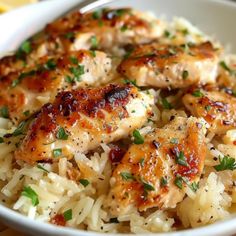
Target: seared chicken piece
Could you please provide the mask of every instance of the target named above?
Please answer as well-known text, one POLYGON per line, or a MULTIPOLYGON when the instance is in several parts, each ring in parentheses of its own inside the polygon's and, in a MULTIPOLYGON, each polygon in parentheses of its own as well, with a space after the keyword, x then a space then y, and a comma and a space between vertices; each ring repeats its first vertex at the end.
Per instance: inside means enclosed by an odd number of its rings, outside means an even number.
POLYGON ((147 14, 135 11, 131 9, 115 9, 113 10, 105 9, 93 13, 81 14, 78 12, 73 13, 48 25, 42 34, 23 44, 15 56, 3 58, 0 62, 0 76, 5 75, 14 70, 20 69, 26 65, 34 64, 37 60, 39 58, 46 55, 52 55, 59 52, 72 51, 83 49, 109 49, 122 46, 131 43, 143 43, 148 42, 161 36, 165 28, 164 23, 154 17, 147 14))
POLYGON ((200 91, 198 88, 191 93, 187 94, 183 97, 183 102, 186 108, 190 111, 192 115, 203 118, 208 122, 210 126, 209 130, 217 134, 224 134, 228 130, 236 127, 236 98, 233 96, 223 91, 213 90, 212 89, 208 91, 204 90, 200 91))
POLYGON ((139 92, 136 87, 128 85, 118 85, 110 84, 109 86, 87 89, 82 89, 63 92, 59 93, 52 104, 46 104, 41 110, 37 117, 33 122, 28 131, 27 134, 18 150, 15 153, 15 158, 25 161, 32 164, 38 161, 44 161, 49 159, 56 160, 55 157, 64 157, 71 158, 77 153, 84 153, 97 147, 102 143, 107 143, 118 140, 126 136, 135 129, 143 125, 151 114, 151 107, 154 102, 153 97, 143 92, 139 92))
POLYGON ((153 43, 139 46, 132 52, 128 58, 124 59, 118 68, 118 72, 122 75, 128 78, 135 79, 138 86, 154 86, 158 88, 184 88, 196 83, 200 83, 204 84, 209 83, 214 83, 217 73, 218 53, 216 53, 210 41, 199 45, 188 45, 188 44, 179 46, 169 45, 161 45, 157 43, 153 43))
POLYGON ((38 111, 44 103, 52 102, 59 91, 73 89, 90 85, 98 85, 109 81, 114 74, 111 70, 112 67, 111 60, 105 53, 99 51, 95 51, 79 50, 81 51, 73 52, 49 59, 48 57, 41 58, 38 65, 30 68, 21 72, 12 73, 4 77, 0 81, 0 107, 8 106, 10 118, 16 123, 38 111))
POLYGON ((196 187, 196 183, 198 182, 203 169, 206 152, 205 133, 204 121, 196 118, 182 118, 178 117, 162 128, 154 131, 146 136, 143 144, 135 144, 131 146, 123 158, 121 162, 116 168, 113 173, 111 181, 111 189, 107 201, 112 215, 116 216, 128 213, 134 207, 140 211, 144 211, 153 207, 158 207, 162 209, 170 208, 174 208, 178 202, 182 200, 185 194, 185 186, 196 187))

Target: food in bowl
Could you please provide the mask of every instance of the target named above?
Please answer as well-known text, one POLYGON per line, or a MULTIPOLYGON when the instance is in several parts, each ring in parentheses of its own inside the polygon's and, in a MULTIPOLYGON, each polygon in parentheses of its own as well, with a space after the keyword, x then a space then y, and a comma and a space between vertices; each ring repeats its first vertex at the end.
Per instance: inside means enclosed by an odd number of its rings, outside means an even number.
POLYGON ((104 9, 84 14, 78 12, 72 13, 46 26, 44 30, 23 43, 14 55, 5 57, 0 60, 0 184, 1 191, 0 198, 2 204, 33 219, 53 224, 91 231, 115 233, 134 233, 165 232, 206 225, 230 217, 236 202, 236 190, 235 186, 236 166, 236 56, 224 54, 224 49, 218 41, 204 34, 184 18, 175 18, 171 23, 149 14, 128 8, 121 9, 104 9))

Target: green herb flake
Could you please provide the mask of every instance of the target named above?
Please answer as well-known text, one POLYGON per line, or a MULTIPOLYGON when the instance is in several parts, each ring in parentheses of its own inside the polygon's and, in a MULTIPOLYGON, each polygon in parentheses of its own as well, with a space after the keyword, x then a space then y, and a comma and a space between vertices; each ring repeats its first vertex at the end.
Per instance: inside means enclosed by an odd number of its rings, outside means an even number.
POLYGON ((161 177, 160 182, 160 186, 163 187, 167 185, 168 183, 168 181, 166 177, 161 177))
POLYGON ((94 11, 92 14, 93 19, 98 20, 96 19, 101 19, 102 17, 103 12, 102 9, 97 9, 99 10, 94 11))
POLYGON ((97 37, 96 36, 92 36, 90 40, 91 44, 91 47, 93 50, 98 48, 98 44, 97 37))
POLYGON ((143 137, 138 130, 134 130, 133 132, 134 142, 136 144, 143 144, 144 142, 144 138, 143 137))
POLYGON ((27 110, 23 112, 23 115, 27 117, 30 115, 30 111, 28 110, 27 110))
POLYGON ((67 75, 65 78, 65 81, 71 84, 73 84, 75 82, 73 78, 67 75))
POLYGON ((54 149, 53 151, 53 155, 55 158, 58 157, 62 155, 62 149, 54 149))
POLYGON ((90 182, 86 179, 80 179, 79 181, 84 187, 88 186, 90 182))
POLYGON ((90 55, 91 53, 92 57, 96 57, 96 51, 92 50, 90 50, 90 55))
POLYGON ((202 97, 205 95, 199 90, 195 90, 192 94, 193 96, 198 97, 202 97))
POLYGON ((0 116, 7 119, 8 117, 9 119, 9 111, 7 106, 3 106, 0 110, 0 116))
POLYGON ((172 35, 171 34, 169 31, 165 30, 164 32, 164 36, 167 38, 168 38, 172 35))
POLYGON ((183 151, 181 151, 177 154, 176 155, 176 163, 183 166, 187 166, 188 164, 185 156, 184 155, 183 151))
POLYGON ((0 144, 3 143, 4 143, 4 141, 3 137, 0 137, 0 144))
POLYGON ((12 81, 11 86, 12 87, 14 88, 15 87, 19 84, 20 84, 20 80, 18 79, 16 79, 12 81))
POLYGON ((236 168, 236 163, 235 159, 230 157, 231 156, 225 156, 222 158, 219 157, 220 164, 215 166, 214 167, 216 171, 232 170, 235 170, 236 168))
POLYGON ((207 112, 211 110, 212 107, 210 105, 206 105, 205 108, 205 109, 207 112))
POLYGON ((196 192, 197 191, 199 187, 199 183, 194 182, 189 185, 189 186, 193 192, 196 192))
POLYGON ((143 167, 144 167, 145 161, 144 157, 143 159, 142 157, 139 162, 140 166, 143 167))
POLYGON ((232 70, 226 63, 225 61, 222 61, 219 63, 221 67, 225 70, 229 72, 230 75, 236 75, 236 71, 232 70))
POLYGON ((49 59, 44 66, 45 69, 48 70, 55 70, 56 68, 56 63, 53 59, 49 59))
POLYGON ((186 29, 188 28, 184 29, 181 31, 184 36, 188 35, 189 33, 188 29, 186 29))
POLYGON ((181 176, 178 176, 176 177, 174 182, 177 187, 181 189, 182 189, 183 185, 183 180, 181 176))
POLYGON ((12 135, 16 137, 16 136, 23 135, 25 132, 26 131, 26 127, 28 123, 27 121, 22 121, 14 131, 12 134, 12 135))
POLYGON ((123 25, 120 29, 121 32, 124 32, 128 30, 128 29, 127 25, 123 25))
POLYGON ((68 139, 68 135, 63 127, 60 127, 58 130, 57 135, 56 133, 56 138, 62 140, 67 140, 68 139))
POLYGON ((170 143, 173 144, 178 144, 179 142, 177 138, 171 138, 170 143))
POLYGON ((184 80, 186 80, 188 78, 189 74, 190 73, 186 70, 184 70, 182 74, 183 81, 184 80))
POLYGON ((144 188, 144 191, 155 191, 155 190, 154 186, 149 183, 145 182, 147 181, 141 180, 144 188))
POLYGON ((161 102, 164 109, 169 109, 169 110, 173 108, 172 104, 168 102, 169 101, 165 98, 164 98, 160 100, 162 101, 161 102))
POLYGON ((44 171, 45 172, 49 173, 49 171, 43 167, 43 166, 38 164, 37 167, 39 169, 44 171))
POLYGON ((25 54, 29 54, 32 50, 31 43, 27 40, 24 42, 23 42, 16 53, 16 57, 20 59, 24 58, 25 54))
POLYGON ((70 62, 74 64, 74 65, 78 65, 78 59, 77 58, 72 56, 71 58, 70 56, 70 62))
POLYGON ((65 211, 63 214, 65 221, 68 221, 72 219, 72 209, 68 209, 70 210, 65 211))
POLYGON ((120 175, 122 178, 122 179, 126 181, 131 180, 135 180, 134 176, 130 173, 128 172, 121 172, 120 175))
POLYGON ((84 68, 84 66, 83 65, 79 65, 76 67, 72 67, 71 66, 70 71, 74 76, 74 80, 77 80, 79 83, 81 75, 83 75, 85 73, 84 68))
POLYGON ((67 33, 63 36, 67 39, 71 40, 75 38, 75 33, 73 32, 69 32, 67 33))
POLYGON ((31 199, 32 204, 33 206, 37 206, 39 203, 39 201, 37 193, 29 186, 27 187, 26 185, 23 189, 23 192, 22 190, 21 195, 26 197, 30 199, 31 199))

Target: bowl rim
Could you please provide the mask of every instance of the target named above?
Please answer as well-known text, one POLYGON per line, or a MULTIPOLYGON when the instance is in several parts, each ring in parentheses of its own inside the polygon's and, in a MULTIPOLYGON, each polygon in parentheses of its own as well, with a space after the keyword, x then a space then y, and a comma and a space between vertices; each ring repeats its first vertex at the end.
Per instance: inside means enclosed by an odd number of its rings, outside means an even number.
MULTIPOLYGON (((84 235, 88 236, 97 235, 108 235, 107 233, 104 233, 92 231, 86 231, 74 228, 57 226, 52 224, 36 220, 31 219, 26 216, 19 213, 7 207, 0 203, 0 218, 9 226, 9 222, 15 225, 11 226, 12 228, 19 229, 20 226, 25 227, 23 231, 30 233, 28 230, 32 229, 33 231, 42 232, 46 232, 51 235, 84 235)), ((212 224, 195 228, 169 232, 155 233, 150 233, 150 235, 164 236, 200 236, 198 235, 204 236, 213 235, 215 236, 224 234, 224 235, 232 233, 233 229, 236 233, 236 214, 231 214, 229 218, 222 220, 216 222, 212 224)), ((198 1, 210 3, 234 8, 236 13, 236 2, 229 1, 225 0, 198 0, 198 1)), ((25 6, 18 9, 11 11, 11 15, 14 12, 21 11, 21 9, 28 8, 29 11, 31 6, 25 6)), ((119 236, 127 235, 128 234, 114 233, 109 233, 109 235, 119 236)), ((42 2, 32 4, 33 5, 44 3, 42 2)), ((140 235, 149 235, 141 233, 140 235)), ((56 0, 49 0, 52 1, 58 1, 56 0)))

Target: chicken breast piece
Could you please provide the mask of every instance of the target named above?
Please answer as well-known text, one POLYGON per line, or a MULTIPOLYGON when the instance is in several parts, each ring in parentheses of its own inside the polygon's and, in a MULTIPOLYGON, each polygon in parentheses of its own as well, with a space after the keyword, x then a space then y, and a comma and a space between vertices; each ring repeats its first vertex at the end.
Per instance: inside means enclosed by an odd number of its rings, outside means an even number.
POLYGON ((191 113, 193 115, 197 117, 202 117, 208 122, 210 126, 209 130, 217 134, 224 134, 228 130, 236 127, 236 98, 232 95, 225 93, 227 92, 216 90, 218 89, 203 90, 195 89, 190 93, 186 94, 182 99, 185 106, 191 113))
POLYGON ((157 43, 153 43, 139 46, 130 54, 130 56, 122 61, 118 68, 118 72, 122 75, 128 78, 135 79, 138 86, 153 86, 159 88, 184 88, 196 83, 200 83, 204 84, 209 83, 214 83, 217 73, 218 54, 214 49, 210 41, 199 45, 188 44, 179 46, 169 45, 161 45, 157 43))
POLYGON ((45 57, 40 59, 37 65, 26 70, 19 72, 12 73, 4 77, 0 81, 0 107, 8 107, 10 118, 16 123, 28 117, 40 109, 45 103, 52 102, 59 91, 73 89, 90 85, 100 85, 105 83, 112 79, 114 73, 112 73, 112 60, 104 53, 99 51, 79 50, 81 51, 74 52, 51 58, 45 57))
POLYGON ((18 150, 15 153, 15 158, 25 161, 32 164, 38 161, 44 161, 50 159, 56 160, 56 157, 64 157, 71 158, 77 153, 84 153, 98 147, 102 143, 107 143, 118 140, 125 137, 136 128, 140 127, 147 121, 148 117, 152 114, 151 107, 154 102, 154 97, 143 92, 139 92, 136 87, 128 85, 118 85, 110 84, 109 86, 87 89, 82 89, 59 93, 52 104, 46 104, 41 110, 37 117, 33 122, 27 133, 27 134, 18 150))
POLYGON ((78 12, 73 13, 48 25, 42 34, 33 38, 22 45, 15 56, 7 57, 0 61, 0 76, 5 75, 12 71, 20 69, 26 65, 31 65, 38 61, 36 60, 43 56, 58 53, 78 50, 81 49, 104 49, 109 51, 114 49, 114 47, 119 47, 129 43, 143 43, 148 42, 162 35, 165 25, 163 22, 148 14, 142 13, 128 8, 126 9, 105 9, 90 13, 82 14, 78 12))
POLYGON ((178 117, 162 128, 154 131, 146 136, 143 144, 135 144, 131 146, 123 158, 121 162, 114 171, 111 180, 111 189, 108 197, 108 201, 111 214, 114 216, 125 214, 136 208, 140 211, 144 211, 150 208, 157 207, 163 209, 176 207, 176 204, 182 200, 185 194, 185 188, 188 184, 193 190, 196 187, 203 169, 206 152, 205 133, 205 126, 201 119, 192 118, 184 118, 178 117))

